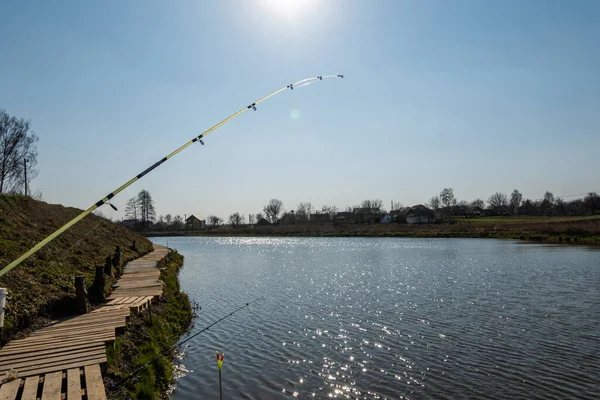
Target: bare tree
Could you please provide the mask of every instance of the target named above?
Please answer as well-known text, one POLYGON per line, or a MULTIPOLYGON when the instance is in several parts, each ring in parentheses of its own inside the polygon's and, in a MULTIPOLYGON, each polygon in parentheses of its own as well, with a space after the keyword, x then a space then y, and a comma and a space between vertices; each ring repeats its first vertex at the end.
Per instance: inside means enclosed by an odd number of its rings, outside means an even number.
POLYGON ((183 218, 179 215, 178 215, 174 217, 172 225, 173 230, 182 230, 184 226, 184 223, 183 218))
POLYGON ((443 207, 448 208, 452 207, 456 205, 457 201, 454 195, 453 190, 452 188, 447 188, 443 189, 439 196, 441 203, 443 207))
POLYGON ((473 200, 470 204, 470 209, 473 210, 477 208, 483 210, 485 206, 485 202, 481 199, 478 198, 478 199, 473 200))
POLYGON ((394 210, 398 210, 402 208, 403 208, 403 204, 401 202, 397 202, 393 201, 391 203, 391 209, 390 211, 394 210))
POLYGON ((378 210, 382 208, 383 206, 383 201, 379 199, 366 199, 365 201, 364 199, 360 206, 362 208, 376 209, 378 210))
POLYGON ((214 228, 218 227, 219 225, 222 221, 222 219, 214 215, 210 215, 208 218, 209 224, 214 228))
POLYGON ((283 210, 283 204, 280 200, 276 199, 271 199, 268 205, 263 208, 264 213, 265 212, 267 220, 272 223, 276 223, 280 214, 283 210))
POLYGON ((513 214, 518 214, 518 211, 522 201, 523 196, 522 195, 519 191, 515 189, 512 193, 511 195, 510 202, 509 204, 513 214))
POLYGON ((136 225, 140 218, 140 209, 139 205, 138 200, 136 197, 132 197, 126 202, 125 211, 125 215, 127 219, 135 220, 134 221, 134 222, 136 225))
POLYGON ((229 222, 232 226, 236 227, 244 223, 244 216, 242 215, 238 212, 235 213, 230 215, 229 218, 229 222))
POLYGON ((158 228, 158 230, 164 230, 167 225, 165 221, 165 219, 163 215, 161 215, 158 217, 158 221, 155 227, 156 228, 158 228))
POLYGON ((541 212, 545 215, 549 215, 550 214, 552 209, 555 204, 555 199, 553 193, 546 191, 544 195, 543 199, 540 205, 540 208, 541 212))
POLYGON ((254 225, 255 223, 255 215, 253 214, 249 214, 248 219, 248 221, 250 225, 254 225))
POLYGON ((506 194, 500 192, 496 192, 489 197, 488 202, 490 206, 492 209, 499 208, 504 208, 508 207, 509 203, 509 202, 508 198, 506 194))
POLYGON ((155 220, 155 214, 154 202, 150 194, 147 190, 141 190, 138 194, 137 200, 139 205, 142 227, 146 228, 147 226, 155 220))
POLYGON ((435 211, 439 210, 441 204, 440 199, 438 196, 433 196, 429 201, 427 205, 433 210, 435 211))
POLYGON ((299 222, 308 222, 313 211, 313 207, 311 203, 309 202, 302 202, 298 205, 296 215, 296 220, 299 222))
POLYGON ((325 205, 324 207, 323 205, 321 212, 324 214, 328 214, 331 221, 332 219, 332 222, 338 212, 338 208, 335 206, 329 206, 325 205))
POLYGON ((165 222, 167 225, 167 226, 171 225, 173 218, 171 214, 166 214, 165 217, 165 222))
POLYGON ((595 214, 597 210, 600 210, 600 196, 598 193, 594 192, 589 192, 585 197, 583 201, 586 211, 593 215, 595 214))
POLYGON ((258 213, 255 215, 256 223, 257 223, 262 219, 264 218, 262 213, 258 213))
POLYGON ((25 187, 35 177, 38 172, 32 168, 37 164, 37 149, 34 143, 38 141, 37 136, 33 133, 29 132, 30 128, 30 122, 23 119, 19 119, 12 117, 4 110, 0 108, 0 193, 18 191, 21 187, 25 187))

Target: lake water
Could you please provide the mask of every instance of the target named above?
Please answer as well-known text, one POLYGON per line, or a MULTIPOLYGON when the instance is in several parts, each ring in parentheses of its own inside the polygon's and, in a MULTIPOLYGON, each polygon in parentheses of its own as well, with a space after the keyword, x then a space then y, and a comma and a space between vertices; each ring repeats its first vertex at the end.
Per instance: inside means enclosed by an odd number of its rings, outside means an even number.
POLYGON ((226 399, 315 398, 460 399, 563 399, 600 398, 600 252, 590 248, 540 245, 494 240, 458 239, 336 238, 152 238, 154 242, 176 249, 186 257, 180 277, 183 289, 202 306, 192 334, 246 302, 265 297, 191 340, 183 363, 190 372, 179 380, 172 399, 218 398, 218 374, 214 351, 224 351, 223 394, 226 399))

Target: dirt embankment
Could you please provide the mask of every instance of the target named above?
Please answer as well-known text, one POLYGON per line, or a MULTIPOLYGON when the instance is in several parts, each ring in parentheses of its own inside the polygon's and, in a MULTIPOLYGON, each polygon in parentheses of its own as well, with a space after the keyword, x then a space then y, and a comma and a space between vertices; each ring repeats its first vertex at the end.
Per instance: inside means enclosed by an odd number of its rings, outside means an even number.
MULTIPOLYGON (((152 250, 152 243, 143 237, 106 219, 91 215, 78 223, 10 272, 0 278, 0 286, 9 290, 4 326, 0 333, 0 345, 20 336, 41 325, 49 318, 74 312, 74 276, 85 275, 88 290, 93 282, 96 266, 103 266, 106 257, 114 254, 116 246, 120 246, 121 254, 121 265, 152 250), (132 245, 135 240, 135 249, 132 245)), ((8 196, 0 195, 0 269, 24 253, 45 237, 79 214, 81 210, 33 200, 23 196, 8 196)))

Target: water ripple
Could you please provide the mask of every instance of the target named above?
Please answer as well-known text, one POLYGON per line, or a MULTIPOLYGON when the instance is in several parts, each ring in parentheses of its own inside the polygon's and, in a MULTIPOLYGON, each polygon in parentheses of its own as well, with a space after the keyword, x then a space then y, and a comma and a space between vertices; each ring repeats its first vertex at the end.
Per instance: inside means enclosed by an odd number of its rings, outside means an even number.
MULTIPOLYGON (((169 244, 187 257, 181 277, 183 289, 203 307, 192 334, 244 303, 262 295, 266 298, 191 340, 183 362, 188 371, 180 375, 173 399, 196 399, 201 392, 209 397, 218 392, 218 376, 213 351, 226 351, 223 373, 224 397, 254 399, 289 397, 308 398, 390 399, 521 398, 533 399, 596 398, 600 387, 600 252, 579 248, 519 244, 507 241, 342 238, 328 239, 298 238, 168 238, 169 244)), ((155 238, 156 243, 166 244, 167 238, 155 238)))

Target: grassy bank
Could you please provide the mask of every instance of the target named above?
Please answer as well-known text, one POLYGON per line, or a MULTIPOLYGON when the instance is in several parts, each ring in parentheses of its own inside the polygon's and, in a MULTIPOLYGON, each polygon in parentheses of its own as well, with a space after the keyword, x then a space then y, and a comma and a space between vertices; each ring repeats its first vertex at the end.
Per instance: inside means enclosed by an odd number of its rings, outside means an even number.
MULTIPOLYGON (((12 339, 17 338, 42 325, 51 317, 65 315, 74 312, 74 276, 84 275, 89 289, 92 285, 96 266, 104 266, 105 258, 113 255, 117 245, 121 247, 121 265, 152 250, 152 243, 143 237, 112 222, 94 215, 90 215, 68 230, 45 247, 6 275, 0 278, 0 286, 9 289, 9 295, 5 317, 5 326, 0 332, 0 345, 12 339), (131 248, 135 239, 136 249, 131 248)), ((79 214, 81 210, 33 200, 24 196, 10 196, 0 195, 0 267, 6 266, 54 231, 79 214)))
POLYGON ((184 235, 195 236, 276 236, 311 237, 409 237, 432 238, 493 238, 525 240, 554 243, 600 245, 600 216, 588 217, 540 217, 508 218, 497 217, 470 219, 459 219, 453 224, 425 224, 421 225, 401 224, 383 224, 369 225, 365 224, 331 225, 294 225, 272 226, 244 226, 235 228, 226 226, 199 232, 154 232, 146 233, 147 236, 180 236, 184 235))
POLYGON ((126 329, 125 334, 117 338, 114 345, 107 348, 108 362, 108 372, 105 381, 109 399, 159 399, 165 397, 165 393, 173 379, 173 366, 171 357, 160 358, 137 376, 116 388, 111 389, 111 385, 147 363, 169 348, 176 344, 180 337, 189 327, 192 321, 193 313, 188 296, 180 290, 179 281, 177 275, 183 264, 183 257, 173 250, 158 266, 166 268, 161 271, 161 279, 165 282, 163 297, 159 302, 151 307, 150 312, 146 311, 132 318, 126 329))

